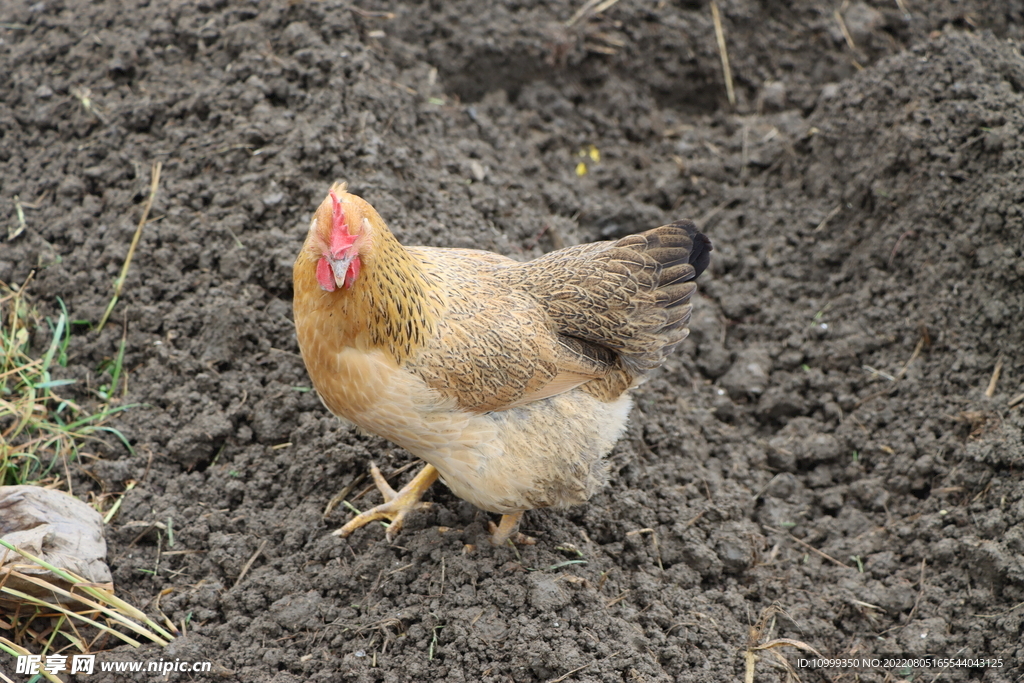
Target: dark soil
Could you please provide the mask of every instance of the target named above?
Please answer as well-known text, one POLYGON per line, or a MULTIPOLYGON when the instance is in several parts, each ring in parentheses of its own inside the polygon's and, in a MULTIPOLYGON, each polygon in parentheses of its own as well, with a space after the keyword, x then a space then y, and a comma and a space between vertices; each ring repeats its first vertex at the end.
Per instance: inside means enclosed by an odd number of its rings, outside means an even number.
MULTIPOLYGON (((736 86, 736 107, 728 105, 710 8, 702 2, 626 0, 567 26, 582 2, 290 2, 286 0, 5 0, 0 12, 0 221, 15 225, 14 195, 29 203, 26 233, 0 245, 0 280, 19 284, 37 269, 28 291, 43 314, 54 315, 62 298, 75 321, 101 318, 147 196, 152 163, 163 163, 158 196, 113 320, 100 334, 76 325, 64 376, 81 380, 68 395, 88 404, 126 333, 129 410, 114 423, 133 443, 134 456, 113 439, 71 469, 74 493, 105 508, 134 481, 106 535, 118 593, 187 629, 169 648, 114 649, 101 660, 210 660, 213 674, 170 674, 177 681, 741 681, 748 649, 773 638, 792 638, 835 658, 890 654, 1002 658, 1002 666, 910 672, 894 668, 800 671, 803 680, 1020 680, 1024 667, 1024 404, 1009 405, 1024 389, 1024 9, 1020 1, 955 0, 853 3, 723 1, 720 7, 736 86), (371 458, 394 471, 411 457, 383 440, 352 432, 326 413, 309 387, 290 321, 291 267, 313 210, 336 179, 368 198, 405 243, 481 247, 525 259, 564 245, 634 232, 686 217, 695 218, 717 247, 695 307, 691 339, 638 394, 630 430, 611 455, 613 482, 584 507, 527 513, 523 530, 539 539, 536 546, 494 549, 485 541, 488 516, 436 486, 431 511, 417 515, 392 545, 374 525, 343 541, 330 534, 350 515, 342 506, 323 517, 330 498, 363 476, 371 458), (985 391, 999 363, 1003 369, 990 397, 985 391)), ((757 652, 756 681, 784 680, 778 657, 795 664, 810 653, 789 646, 757 652)), ((380 500, 362 481, 350 497, 361 508, 380 500)), ((130 680, 97 673, 81 681, 130 680)))

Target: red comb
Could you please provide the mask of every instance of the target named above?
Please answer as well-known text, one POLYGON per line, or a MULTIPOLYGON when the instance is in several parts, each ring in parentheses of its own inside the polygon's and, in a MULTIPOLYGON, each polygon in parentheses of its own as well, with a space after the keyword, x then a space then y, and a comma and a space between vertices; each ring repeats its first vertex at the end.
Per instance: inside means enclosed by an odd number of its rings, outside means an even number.
POLYGON ((340 258, 343 251, 352 245, 355 241, 355 236, 351 235, 347 223, 344 210, 340 201, 332 188, 329 194, 332 200, 332 227, 330 239, 330 249, 331 253, 334 258, 340 258))

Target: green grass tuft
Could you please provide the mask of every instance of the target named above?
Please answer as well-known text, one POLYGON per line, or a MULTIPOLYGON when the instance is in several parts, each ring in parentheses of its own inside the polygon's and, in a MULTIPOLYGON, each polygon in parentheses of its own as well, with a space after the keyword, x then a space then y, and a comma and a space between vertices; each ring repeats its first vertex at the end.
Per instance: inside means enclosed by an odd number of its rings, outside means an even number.
POLYGON ((0 281, 0 485, 35 484, 51 480, 53 467, 76 459, 84 442, 108 434, 117 437, 131 453, 132 447, 121 432, 105 424, 116 414, 134 406, 129 405, 115 406, 111 403, 122 372, 125 345, 123 340, 117 356, 108 369, 113 381, 96 392, 103 403, 92 413, 60 393, 78 380, 53 378, 53 370, 67 365, 70 334, 69 318, 64 302, 57 299, 62 311, 56 320, 46 319, 50 334, 50 342, 41 357, 34 357, 31 348, 32 331, 40 326, 39 316, 26 298, 26 287, 10 286, 0 281))

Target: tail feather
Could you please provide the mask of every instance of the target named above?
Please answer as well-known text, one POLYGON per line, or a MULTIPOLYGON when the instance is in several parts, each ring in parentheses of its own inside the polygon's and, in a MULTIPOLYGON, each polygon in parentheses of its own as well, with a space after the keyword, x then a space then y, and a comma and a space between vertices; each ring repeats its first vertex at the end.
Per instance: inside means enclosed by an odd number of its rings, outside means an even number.
POLYGON ((689 302, 696 288, 694 281, 709 265, 712 243, 691 221, 680 221, 611 242, 595 243, 560 250, 509 269, 498 275, 510 286, 528 291, 543 305, 561 334, 603 347, 616 353, 626 374, 636 377, 658 366, 686 338, 691 309, 689 302))
POLYGON ((660 364, 687 336, 692 307, 689 302, 696 289, 695 279, 709 266, 712 245, 709 239, 697 230, 692 221, 684 220, 619 240, 614 246, 636 250, 656 264, 656 280, 653 290, 653 305, 663 311, 663 317, 643 330, 658 339, 633 357, 627 353, 623 354, 623 361, 641 371, 660 364))

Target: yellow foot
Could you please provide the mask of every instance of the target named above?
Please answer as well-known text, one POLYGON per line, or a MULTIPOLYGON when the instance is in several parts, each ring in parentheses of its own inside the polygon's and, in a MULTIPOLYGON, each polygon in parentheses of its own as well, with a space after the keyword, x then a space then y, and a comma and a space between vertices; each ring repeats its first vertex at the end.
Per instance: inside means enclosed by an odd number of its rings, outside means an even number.
POLYGON ((431 503, 419 500, 439 476, 438 470, 428 464, 404 487, 398 493, 387 483, 377 466, 371 462, 370 471, 376 485, 383 495, 385 502, 359 514, 333 533, 343 538, 348 536, 357 529, 375 520, 388 519, 392 521, 386 532, 387 541, 392 541, 401 529, 408 514, 413 511, 429 508, 431 503))
POLYGON ((491 543, 496 546, 506 545, 510 539, 516 544, 521 545, 532 545, 536 544, 536 539, 518 532, 518 528, 523 512, 519 512, 511 515, 503 515, 498 526, 489 521, 489 530, 491 533, 491 543))

